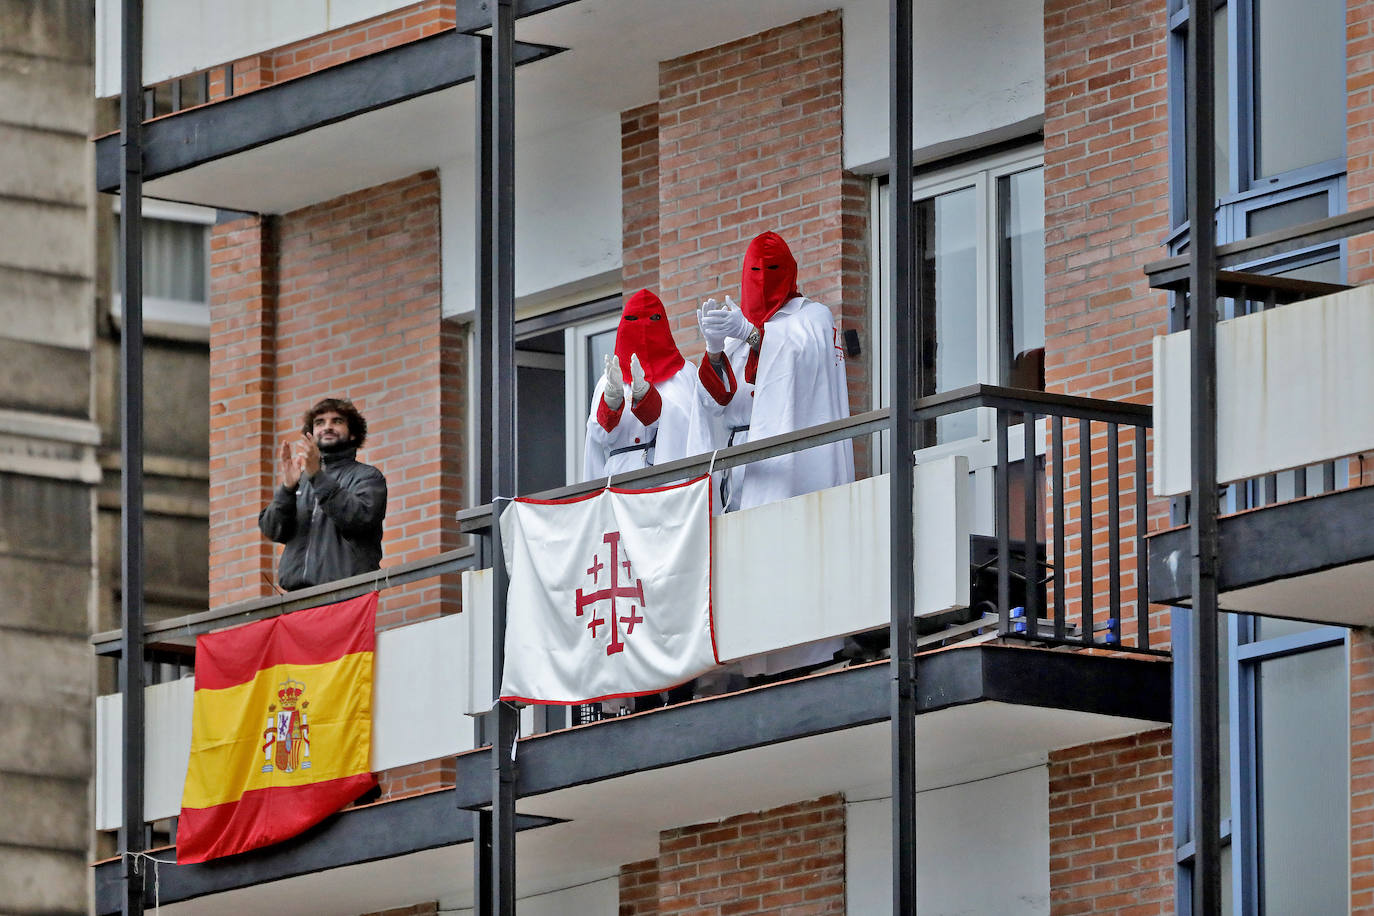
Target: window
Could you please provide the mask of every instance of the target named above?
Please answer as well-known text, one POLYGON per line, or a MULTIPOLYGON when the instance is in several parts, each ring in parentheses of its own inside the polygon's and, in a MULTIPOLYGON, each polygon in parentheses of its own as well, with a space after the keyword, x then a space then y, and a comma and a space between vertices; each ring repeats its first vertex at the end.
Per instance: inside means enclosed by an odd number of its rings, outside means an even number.
MULTIPOLYGON (((918 319, 925 339, 918 366, 918 394, 925 396, 983 382, 1043 390, 1044 318, 1044 261, 1043 160, 1038 148, 990 157, 972 164, 917 176, 914 187, 918 319)), ((924 431, 927 446, 991 436, 989 419, 970 412, 941 418, 924 431)), ((891 297, 890 278, 882 267, 890 258, 879 248, 880 293, 874 321, 875 338, 884 334, 891 297)), ((892 378, 890 341, 875 347, 882 361, 875 401, 878 406, 889 404, 892 378)), ((891 219, 891 190, 886 184, 880 186, 880 220, 891 219)), ((890 245, 889 233, 880 227, 880 246, 890 245)))
POLYGON ((613 351, 622 298, 616 295, 518 320, 515 327, 516 401, 516 482, 519 495, 534 493, 581 480, 585 434, 590 399, 603 370, 604 356, 613 351))
MULTIPOLYGON (((1215 105, 1217 129, 1216 166, 1218 243, 1225 243, 1342 213, 1345 205, 1346 54, 1345 3, 1338 0, 1213 0, 1216 68, 1215 105)), ((1185 0, 1171 0, 1171 150, 1174 178, 1171 205, 1175 232, 1169 243, 1174 254, 1187 248, 1186 185, 1183 179, 1184 131, 1182 96, 1185 49, 1190 10, 1185 0)), ((1341 281, 1341 244, 1332 243, 1245 265, 1238 269, 1331 282, 1341 281)))
MULTIPOLYGON (((215 210, 148 199, 143 206, 143 315, 146 333, 162 336, 204 338, 208 333, 209 226, 215 221, 215 210)), ((116 212, 112 274, 116 288, 111 310, 115 321, 122 321, 123 278, 119 256, 118 225, 120 217, 116 212)))
MULTIPOLYGON (((1221 701, 1223 889, 1224 913, 1346 913, 1348 889, 1348 661, 1345 629, 1283 619, 1239 614, 1223 616, 1221 701)), ((1177 911, 1191 912, 1189 880, 1193 847, 1188 831, 1191 814, 1188 703, 1182 699, 1175 720, 1176 841, 1180 866, 1177 911)), ((1173 643, 1176 660, 1190 658, 1190 639, 1183 614, 1176 616, 1173 643)), ((1185 666, 1176 666, 1175 687, 1186 692, 1190 680, 1185 666)))

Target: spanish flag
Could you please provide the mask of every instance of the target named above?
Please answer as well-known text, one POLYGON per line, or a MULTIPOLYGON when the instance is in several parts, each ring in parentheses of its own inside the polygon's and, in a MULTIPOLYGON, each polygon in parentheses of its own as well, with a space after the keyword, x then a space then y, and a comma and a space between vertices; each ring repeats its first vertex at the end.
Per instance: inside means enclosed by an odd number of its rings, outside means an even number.
POLYGON ((177 833, 177 863, 194 863, 270 845, 303 832, 377 784, 370 770, 371 715, 377 593, 198 637, 191 749, 177 833))

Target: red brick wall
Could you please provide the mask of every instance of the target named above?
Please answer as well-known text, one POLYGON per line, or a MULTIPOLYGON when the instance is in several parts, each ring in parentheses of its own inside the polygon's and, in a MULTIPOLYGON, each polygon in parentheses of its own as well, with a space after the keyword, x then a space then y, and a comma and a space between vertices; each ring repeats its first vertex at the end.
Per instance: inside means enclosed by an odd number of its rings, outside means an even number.
MULTIPOLYGON (((337 29, 321 33, 261 54, 253 55, 232 62, 234 95, 247 92, 356 59, 452 28, 455 24, 455 0, 424 0, 409 6, 337 29)), ((218 66, 210 71, 210 98, 215 99, 225 96, 224 69, 218 66)))
POLYGON ((659 167, 658 104, 654 103, 621 113, 622 148, 622 214, 623 234, 622 257, 622 289, 628 294, 643 288, 659 290, 659 167))
POLYGON ((209 497, 210 605, 214 607, 268 594, 275 575, 271 545, 259 534, 255 519, 274 483, 275 428, 277 259, 275 222, 268 218, 250 218, 216 226, 211 237, 210 324, 210 474, 209 497))
MULTIPOLYGON (((273 572, 269 549, 256 530, 256 516, 272 488, 276 443, 297 433, 303 411, 321 397, 350 396, 369 420, 369 438, 359 457, 387 474, 389 493, 383 567, 427 557, 456 544, 452 519, 462 500, 461 426, 443 400, 461 380, 464 363, 460 334, 440 320, 439 193, 437 175, 426 172, 281 216, 276 233, 276 257, 241 224, 217 228, 213 244, 212 344, 212 603, 216 605, 268 593, 263 571, 273 572)), ((384 593, 378 621, 384 627, 437 614, 442 581, 431 580, 384 593)))
MULTIPOLYGON (((867 224, 864 184, 842 168, 842 34, 840 13, 830 12, 661 64, 658 112, 658 273, 660 293, 672 317, 680 348, 694 356, 702 352, 693 311, 703 299, 730 294, 738 299, 743 255, 749 241, 764 230, 776 230, 787 240, 799 264, 800 291, 828 306, 847 327, 861 327, 866 320, 868 301, 866 236, 867 224)), ((858 411, 868 406, 867 358, 851 365, 851 402, 858 411)), ((634 264, 646 263, 636 247, 634 264)), ((649 275, 637 266, 635 275, 649 275)))
POLYGON ((1350 633, 1350 744, 1351 902, 1352 912, 1374 912, 1374 637, 1368 629, 1355 629, 1350 633))
POLYGON ((619 876, 619 916, 659 916, 658 889, 659 881, 658 860, 654 858, 622 866, 619 876))
MULTIPOLYGON (((1051 391, 1145 403, 1152 401, 1151 340, 1168 329, 1166 294, 1150 290, 1142 267, 1165 254, 1161 244, 1168 227, 1166 8, 1153 0, 1130 0, 1107 7, 1085 0, 1047 0, 1045 7, 1046 100, 1045 109, 1046 383, 1051 391)), ((1072 605, 1083 595, 1078 559, 1083 549, 1078 514, 1079 467, 1076 423, 1066 429, 1065 495, 1068 502, 1067 596, 1072 605)), ((1101 609, 1107 597, 1106 454, 1105 430, 1093 431, 1094 498, 1094 602, 1101 609)), ((1122 532, 1122 597, 1128 619, 1135 617, 1134 511, 1128 507, 1122 532)), ((1168 645, 1167 614, 1159 610, 1150 619, 1153 646, 1168 645)), ((1131 474, 1136 458, 1130 438, 1123 435, 1121 461, 1126 474, 1131 474)), ((1166 504, 1154 500, 1149 511, 1151 526, 1161 527, 1166 517, 1166 504)), ((1122 506, 1133 507, 1135 480, 1127 475, 1121 492, 1122 506)))
MULTIPOLYGON (((660 837, 657 910, 638 903, 628 916, 655 914, 662 916, 745 916, 782 913, 810 916, 845 913, 845 809, 843 796, 834 795, 764 811, 736 816, 717 823, 695 825, 666 831, 660 837)), ((622 896, 621 916, 627 915, 622 896)), ((622 893, 627 878, 622 870, 622 893)))
POLYGON ((1049 763, 1049 810, 1051 913, 1055 916, 1116 913, 1143 916, 1172 913, 1174 892, 1173 871, 1171 740, 1168 729, 1051 753, 1049 763))
MULTIPOLYGON (((1374 206, 1374 3, 1369 0, 1347 0, 1347 85, 1348 100, 1347 119, 1347 203, 1350 210, 1374 206)), ((1351 238, 1346 245, 1348 282, 1356 285, 1374 281, 1374 236, 1368 234, 1351 238)))

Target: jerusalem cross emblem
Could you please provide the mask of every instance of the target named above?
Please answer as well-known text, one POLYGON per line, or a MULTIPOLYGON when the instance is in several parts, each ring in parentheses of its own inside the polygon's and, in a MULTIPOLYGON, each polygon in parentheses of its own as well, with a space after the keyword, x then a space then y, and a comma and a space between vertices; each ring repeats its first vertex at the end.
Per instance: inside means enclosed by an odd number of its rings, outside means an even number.
POLYGON ((632 635, 636 624, 644 622, 644 618, 638 613, 645 605, 642 579, 633 578, 631 561, 627 554, 622 555, 619 531, 606 533, 603 537, 603 544, 609 546, 609 558, 607 563, 602 562, 600 549, 595 554, 586 574, 591 577, 593 589, 588 592, 579 587, 576 592, 576 617, 589 616, 587 625, 593 639, 598 638, 598 627, 608 626, 610 637, 605 651, 608 656, 625 651, 621 625, 624 625, 623 636, 627 638, 632 635), (596 605, 609 600, 609 609, 606 617, 600 617, 596 605), (601 588, 600 575, 607 573, 607 583, 601 588), (622 568, 626 585, 620 579, 622 568), (628 613, 620 613, 628 605, 628 613))

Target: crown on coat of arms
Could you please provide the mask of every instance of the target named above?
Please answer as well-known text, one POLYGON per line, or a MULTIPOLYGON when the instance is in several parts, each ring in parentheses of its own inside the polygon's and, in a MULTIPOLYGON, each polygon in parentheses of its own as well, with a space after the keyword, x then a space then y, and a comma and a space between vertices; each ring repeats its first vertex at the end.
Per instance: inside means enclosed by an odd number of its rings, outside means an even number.
POLYGON ((280 688, 277 693, 282 709, 294 709, 300 697, 304 691, 305 686, 302 682, 289 678, 280 684, 280 688))

